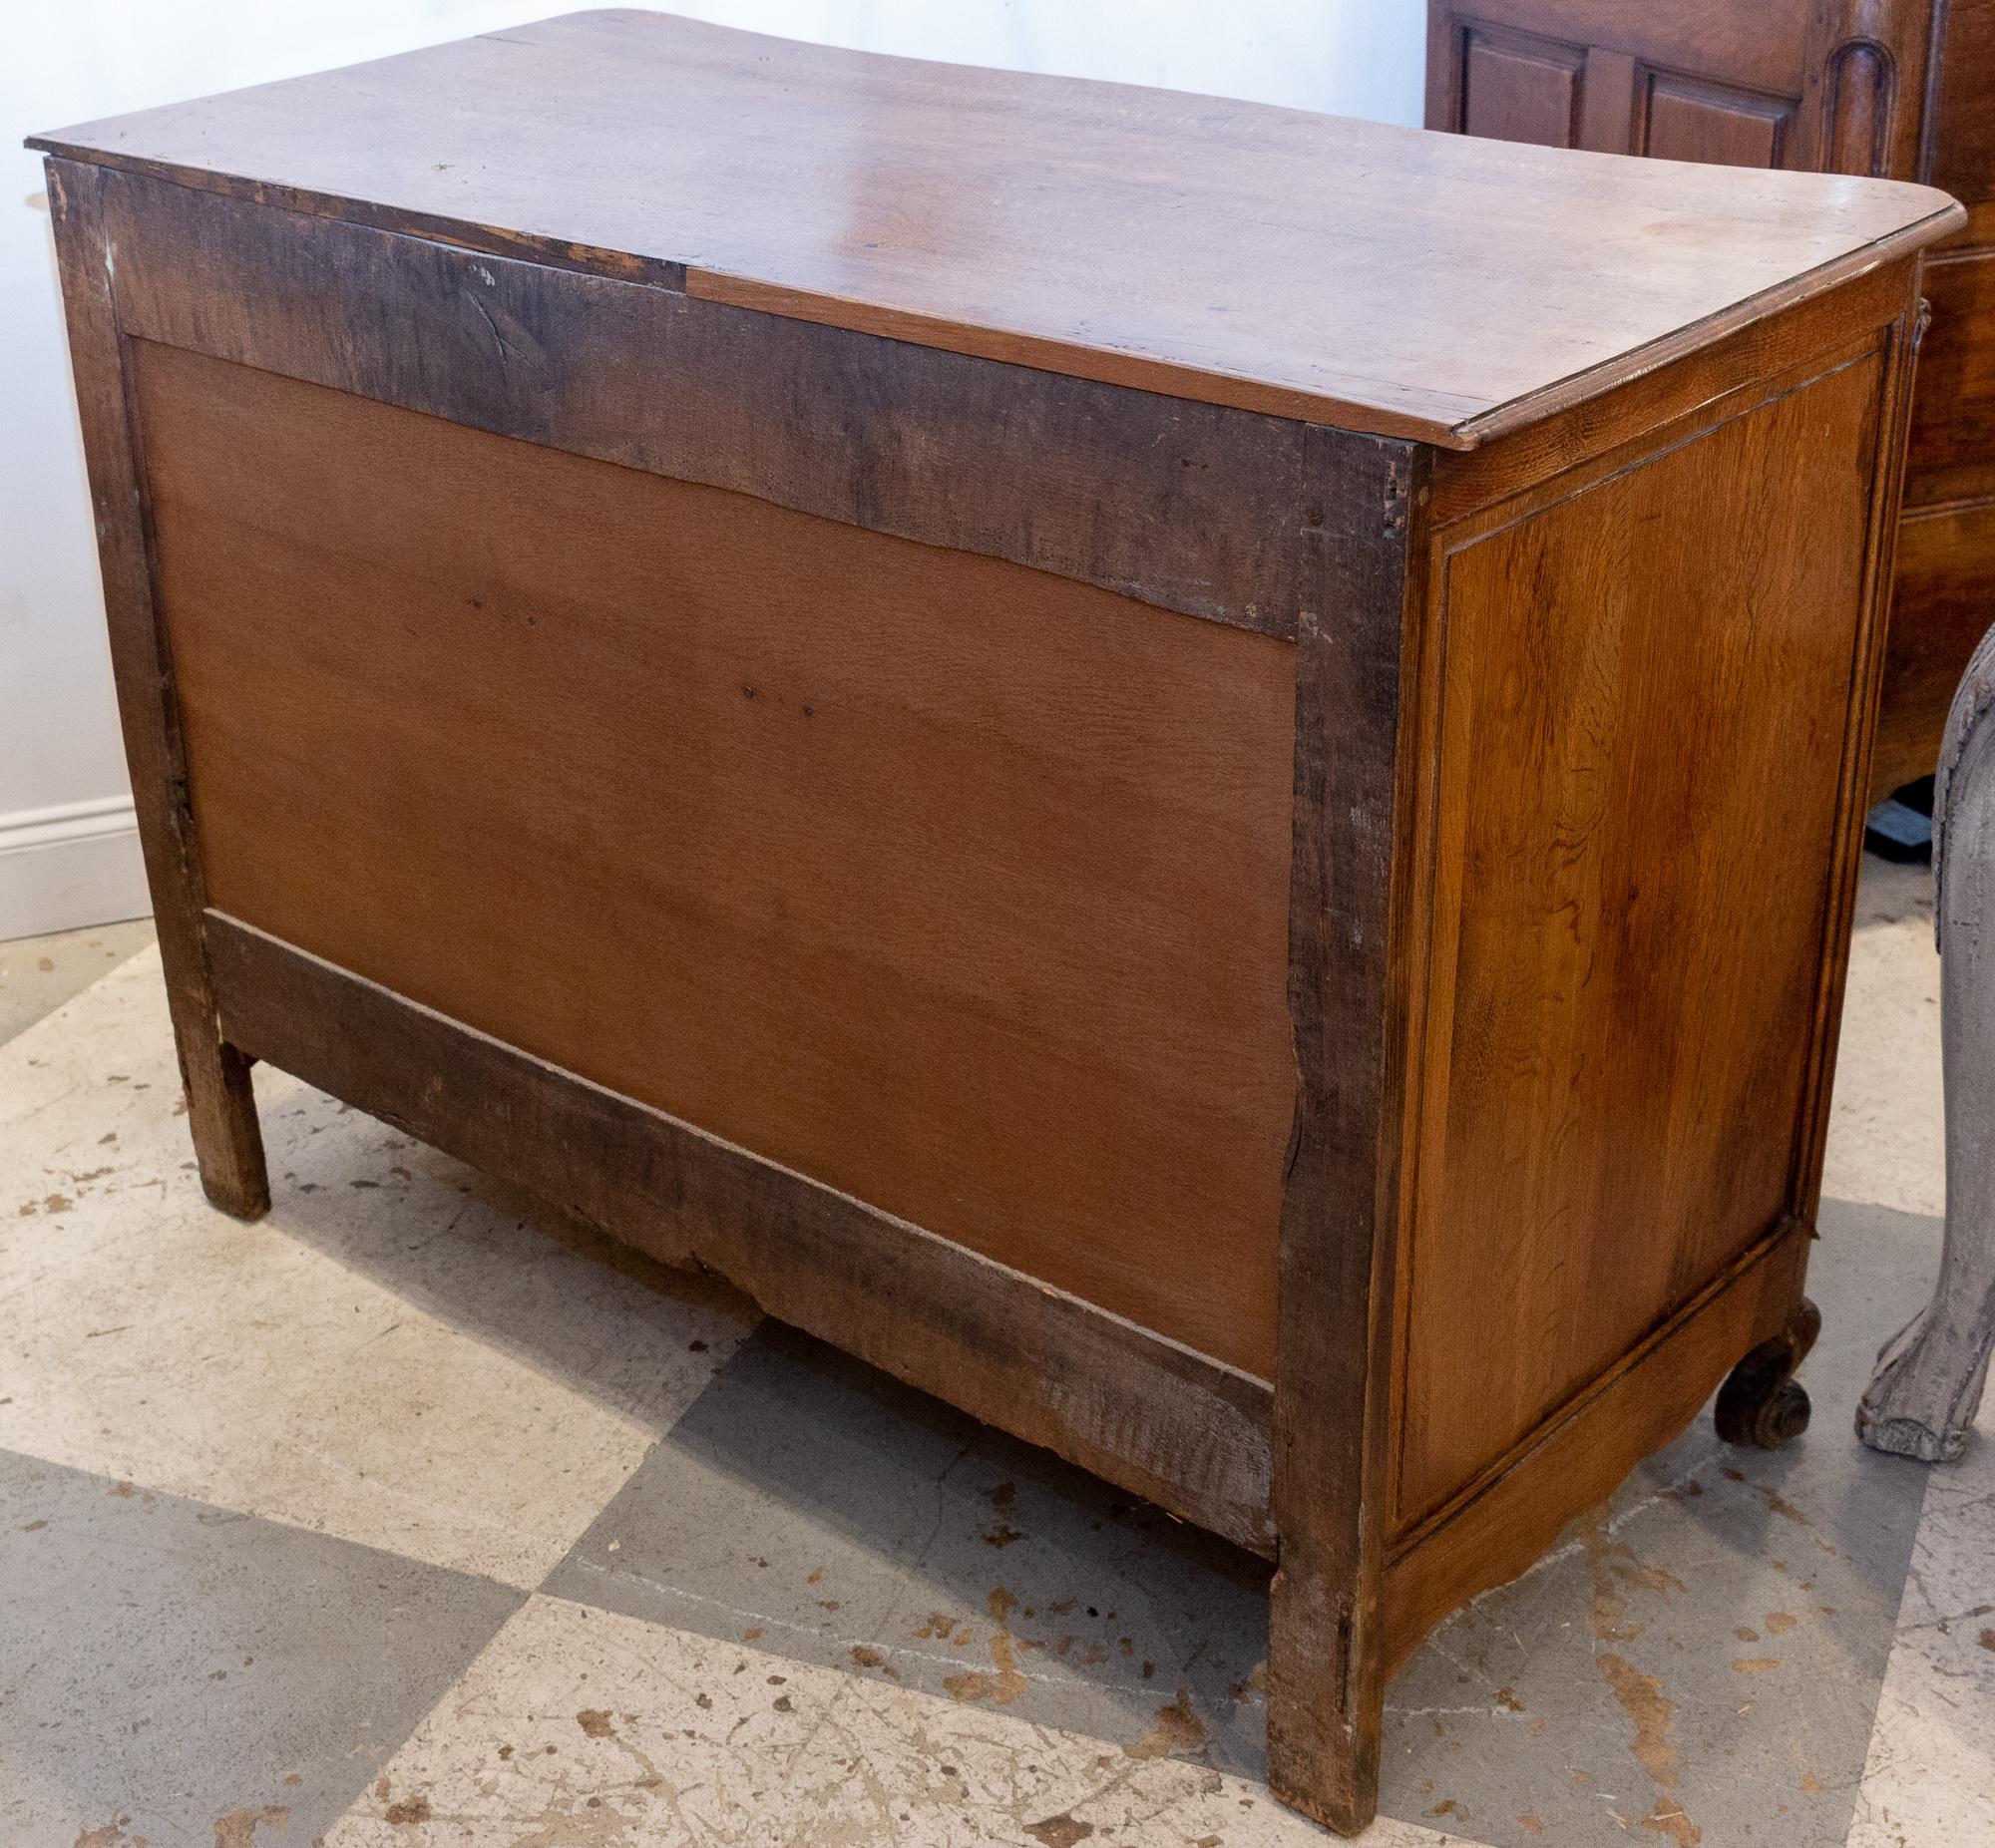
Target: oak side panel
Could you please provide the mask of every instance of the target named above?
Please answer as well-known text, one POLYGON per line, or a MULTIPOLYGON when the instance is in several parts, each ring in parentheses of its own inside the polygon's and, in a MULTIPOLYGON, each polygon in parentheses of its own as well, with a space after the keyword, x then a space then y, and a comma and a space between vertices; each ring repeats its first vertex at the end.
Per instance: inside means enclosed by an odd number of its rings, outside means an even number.
POLYGON ((1295 647, 981 555, 920 546, 726 492, 588 460, 140 341, 132 343, 157 513, 162 601, 180 672, 192 790, 212 906, 468 1025, 1245 1370, 1272 1376, 1281 1174, 1295 1091, 1287 992, 1295 647))
POLYGON ((1883 359, 1877 352, 1564 497, 1540 496, 1456 527, 1438 543, 1433 606, 1444 631, 1435 831, 1434 933, 1416 1212, 1408 1250, 1396 1521, 1408 1526, 1475 1477, 1796 1210, 1803 1181, 1824 958, 1833 958, 1849 727, 1869 698, 1867 594, 1883 359))
POLYGON ((423 1139, 510 1180, 667 1263, 716 1269, 744 1288, 768 1310, 915 1384, 1257 1552, 1268 1553, 1269 1388, 1059 1292, 483 1035, 212 911, 206 915, 226 1030, 254 1053, 423 1139))
POLYGON ((1706 1294, 1594 1382, 1559 1416, 1547 1422, 1505 1472, 1436 1523, 1395 1547, 1386 1571, 1383 1599, 1384 1649, 1389 1671, 1403 1662, 1442 1618, 1480 1593, 1517 1576, 1540 1558, 1572 1519, 1606 1500, 1637 1461, 1670 1443, 1696 1417, 1731 1367, 1758 1343, 1778 1333, 1792 1314, 1805 1265, 1807 1234, 1791 1223, 1724 1276, 1706 1294))

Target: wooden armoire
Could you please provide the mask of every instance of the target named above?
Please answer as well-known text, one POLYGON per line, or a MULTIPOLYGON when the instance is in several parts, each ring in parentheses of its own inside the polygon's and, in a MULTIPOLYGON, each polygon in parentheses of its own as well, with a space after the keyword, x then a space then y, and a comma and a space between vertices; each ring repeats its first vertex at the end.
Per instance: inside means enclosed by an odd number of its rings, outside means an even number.
POLYGON ((1426 125, 1488 138, 1703 163, 1800 169, 1928 181, 1968 206, 1967 227, 1927 256, 1925 291, 1932 313, 1921 353, 1871 789, 1874 798, 1932 770, 1952 689, 1978 637, 1995 619, 1995 0, 1682 0, 1643 7, 1616 0, 1430 0, 1426 125))

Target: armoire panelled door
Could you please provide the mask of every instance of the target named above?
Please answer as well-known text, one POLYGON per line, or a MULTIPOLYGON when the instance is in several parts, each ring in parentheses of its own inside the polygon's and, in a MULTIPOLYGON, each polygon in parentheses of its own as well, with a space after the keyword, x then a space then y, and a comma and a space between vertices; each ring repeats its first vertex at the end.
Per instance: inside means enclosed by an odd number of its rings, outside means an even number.
POLYGON ((1639 8, 1622 0, 1437 0, 1430 8, 1428 126, 1489 138, 1724 165, 1825 170, 1909 178, 1917 167, 1922 94, 1932 34, 1933 0, 1685 0, 1639 8))

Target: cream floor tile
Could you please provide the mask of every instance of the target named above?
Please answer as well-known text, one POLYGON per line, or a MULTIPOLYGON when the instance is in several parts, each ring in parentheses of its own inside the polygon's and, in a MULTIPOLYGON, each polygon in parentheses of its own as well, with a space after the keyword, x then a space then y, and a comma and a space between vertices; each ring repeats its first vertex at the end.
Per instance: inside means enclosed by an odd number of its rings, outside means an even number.
POLYGON ((1986 1848, 1995 1842, 1995 1419, 1986 1409, 1960 1462, 1932 1468, 1847 1848, 1986 1848))
MULTIPOLYGON (((910 1848, 987 1842, 1068 1848, 1090 1837, 1106 1843, 1318 1848, 1331 1837, 1273 1801, 1263 1787, 1166 1753, 1189 1739, 1197 1721, 1167 1709, 1152 1737, 1132 1750, 901 1687, 876 1668, 818 1666, 540 1595, 515 1615, 325 1839, 325 1848, 547 1848, 554 1843, 645 1848, 684 1843, 850 1848, 873 1840, 910 1848)), ((1370 1848, 1444 1848, 1457 1838, 1385 1820, 1364 1838, 1370 1848)))
POLYGON ((1852 946, 1825 1161, 1823 1191, 1826 1197, 1932 1215, 1944 1212, 1943 1094, 1940 1043, 1940 964, 1933 940, 1929 881, 1922 870, 1867 863, 1852 946))
POLYGON ((726 1289, 664 1272, 548 1219, 507 1190, 276 1072, 255 1075, 276 1200, 266 1221, 243 1227, 207 1207, 192 1168, 156 952, 150 949, 0 1049, 0 1446, 530 1588, 539 1583, 752 1325, 752 1309, 726 1289))

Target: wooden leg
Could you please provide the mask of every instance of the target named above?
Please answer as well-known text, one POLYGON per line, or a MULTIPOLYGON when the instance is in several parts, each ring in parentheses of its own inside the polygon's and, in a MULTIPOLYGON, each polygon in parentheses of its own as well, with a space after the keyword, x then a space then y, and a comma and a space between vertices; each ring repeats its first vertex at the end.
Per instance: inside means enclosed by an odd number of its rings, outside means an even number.
POLYGON ((212 1205, 239 1219, 254 1220, 267 1211, 270 1203, 266 1166, 250 1078, 250 1062, 238 1049, 217 1039, 210 1024, 203 1040, 190 1046, 188 1034, 180 1034, 178 1049, 191 1129, 203 1191, 212 1205))
POLYGON ((1423 582, 1406 550, 1411 512, 1425 491, 1424 470, 1403 444, 1323 431, 1310 435, 1310 494, 1339 517, 1314 529, 1319 592, 1298 623, 1295 813, 1291 877, 1290 1003, 1298 1077, 1297 1110, 1282 1193, 1271 1500, 1277 1543, 1267 1673, 1269 1787, 1280 1800, 1346 1835, 1363 1831, 1375 1816, 1386 1674, 1382 1601, 1396 1239, 1402 1216, 1400 1145, 1409 976, 1404 914, 1412 887, 1398 874, 1398 845, 1411 836, 1412 786, 1397 777, 1402 664, 1424 605, 1423 582))
POLYGON ((1995 629, 1980 642, 1953 701, 1934 790, 1934 858, 1942 979, 1947 1208, 1940 1276, 1931 1303, 1884 1347, 1855 1417, 1858 1436, 1872 1448, 1935 1462, 1957 1457, 1980 1402, 1995 1341, 1995 629))
POLYGON ((1791 1377, 1815 1343, 1820 1327, 1820 1311, 1805 1297, 1783 1332, 1754 1348, 1733 1369, 1719 1392, 1714 1419, 1721 1438, 1736 1445, 1772 1449, 1781 1447, 1806 1430, 1811 1409, 1806 1391, 1791 1377))
POLYGON ((1374 1640, 1380 1628, 1376 1610, 1360 1626, 1349 1586, 1332 1583, 1308 1567, 1282 1566, 1273 1580, 1267 1681, 1267 1773, 1271 1792, 1284 1803, 1345 1836, 1360 1835, 1376 1817, 1383 1727, 1384 1678, 1374 1640))
POLYGON ((214 1205, 240 1218, 256 1218, 269 1207, 267 1177, 245 1056, 221 1039, 202 931, 200 860, 192 837, 176 690, 154 603, 151 544, 142 507, 142 470, 136 415, 128 400, 123 347, 113 296, 114 255, 99 201, 100 170, 51 159, 47 173, 65 299, 70 349, 97 527, 106 613, 122 726, 190 1122, 204 1190, 214 1205))

